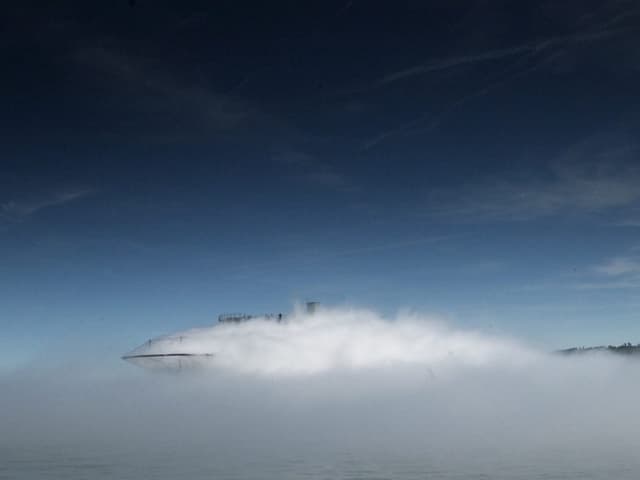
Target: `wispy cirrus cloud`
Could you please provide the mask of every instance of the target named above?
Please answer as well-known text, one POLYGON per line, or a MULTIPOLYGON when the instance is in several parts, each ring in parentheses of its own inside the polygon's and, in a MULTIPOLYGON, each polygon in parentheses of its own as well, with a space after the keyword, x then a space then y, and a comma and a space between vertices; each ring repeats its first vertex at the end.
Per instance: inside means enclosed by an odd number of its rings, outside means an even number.
POLYGON ((637 253, 639 249, 636 247, 628 249, 624 252, 604 259, 588 267, 581 275, 580 281, 571 283, 569 287, 580 290, 607 290, 630 289, 640 288, 640 255, 637 253))
POLYGON ((451 101, 436 111, 426 111, 408 121, 381 132, 362 142, 361 150, 365 151, 375 147, 391 138, 404 135, 423 134, 439 127, 443 120, 465 104, 475 99, 483 96, 518 79, 529 75, 546 65, 551 64, 564 54, 564 49, 551 53, 543 51, 534 51, 523 54, 517 60, 476 88, 451 101))
POLYGON ((157 67, 149 60, 102 47, 86 47, 73 52, 73 57, 76 62, 107 75, 113 80, 118 81, 132 89, 143 103, 147 102, 145 109, 149 110, 149 102, 153 106, 156 113, 166 113, 171 116, 183 114, 191 117, 201 125, 215 129, 227 129, 235 127, 256 112, 247 104, 234 97, 218 92, 201 82, 190 81, 163 68, 157 67))
MULTIPOLYGON (((108 134, 123 135, 158 143, 189 142, 195 139, 229 138, 235 136, 242 139, 250 135, 257 141, 264 142, 269 145, 286 144, 304 136, 304 132, 279 114, 270 111, 258 102, 244 98, 239 91, 249 80, 248 73, 233 86, 223 88, 214 81, 218 72, 212 69, 212 75, 205 75, 197 69, 181 69, 180 60, 175 60, 173 64, 165 59, 149 58, 128 52, 100 46, 88 46, 69 53, 74 62, 90 72, 99 73, 99 78, 90 79, 97 84, 104 83, 109 91, 118 92, 118 97, 114 100, 124 112, 122 120, 108 127, 108 134)), ((335 181, 327 177, 326 182, 335 181)))
POLYGON ((506 175, 498 177, 487 177, 463 184, 454 188, 436 189, 429 194, 428 213, 441 218, 466 221, 518 221, 563 214, 584 214, 608 212, 616 213, 640 205, 640 166, 637 162, 638 150, 634 145, 623 148, 613 148, 601 145, 598 139, 591 139, 570 149, 558 159, 548 162, 540 171, 522 175, 506 175))
POLYGON ((519 79, 528 77, 538 70, 548 67, 559 69, 566 68, 566 58, 570 53, 612 37, 623 35, 637 27, 624 25, 625 21, 640 14, 640 9, 628 9, 616 12, 597 22, 580 22, 576 32, 539 38, 521 44, 485 50, 470 54, 447 56, 416 64, 406 68, 385 74, 372 82, 365 90, 373 90, 387 87, 398 82, 464 67, 471 67, 491 62, 502 62, 506 67, 496 75, 490 76, 475 87, 437 109, 430 109, 408 120, 373 135, 362 143, 361 150, 368 150, 397 136, 421 133, 437 128, 448 115, 470 101, 487 94, 519 79))
POLYGON ((359 190, 359 188, 348 176, 343 173, 338 171, 334 166, 320 159, 316 156, 299 150, 283 150, 272 155, 272 159, 286 169, 288 174, 294 179, 299 180, 321 187, 339 191, 348 192, 359 190))
POLYGON ((34 215, 44 209, 63 205, 77 200, 95 193, 96 189, 86 188, 76 188, 57 191, 48 195, 44 195, 27 199, 11 199, 0 205, 0 220, 7 222, 19 222, 34 215))
POLYGON ((560 175, 550 181, 493 179, 474 185, 470 185, 456 191, 444 191, 434 192, 431 199, 433 213, 451 218, 471 220, 526 220, 563 213, 594 213, 617 207, 625 207, 640 200, 640 171, 636 169, 629 169, 629 177, 622 174, 610 176, 589 176, 580 171, 568 176, 560 175))
POLYGON ((610 259, 604 263, 594 267, 594 271, 601 274, 611 277, 617 277, 633 275, 640 275, 640 259, 626 256, 616 257, 610 259))
POLYGON ((640 288, 640 257, 629 255, 622 255, 609 258, 598 264, 591 267, 591 274, 587 280, 572 284, 572 287, 579 290, 602 290, 635 289, 640 288))
POLYGON ((624 218, 626 219, 618 220, 612 223, 612 225, 616 226, 625 227, 640 227, 640 219, 638 218, 624 218))
POLYGON ((524 54, 536 53, 557 48, 568 48, 613 36, 625 32, 625 28, 619 26, 621 22, 640 14, 640 9, 630 9, 619 12, 601 22, 594 22, 579 31, 562 35, 548 36, 520 44, 501 48, 495 48, 464 55, 454 55, 436 59, 421 63, 383 75, 373 83, 373 87, 383 87, 393 83, 413 77, 446 70, 458 67, 477 64, 517 56, 524 54))

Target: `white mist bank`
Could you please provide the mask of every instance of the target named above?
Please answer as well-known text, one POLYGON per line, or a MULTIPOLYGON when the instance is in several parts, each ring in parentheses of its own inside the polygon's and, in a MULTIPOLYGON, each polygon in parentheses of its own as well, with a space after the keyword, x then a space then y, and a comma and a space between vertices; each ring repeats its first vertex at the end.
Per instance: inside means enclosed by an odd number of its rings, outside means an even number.
POLYGON ((298 310, 283 323, 258 319, 246 322, 218 325, 179 332, 155 339, 134 350, 130 354, 151 354, 163 352, 177 352, 193 354, 209 354, 215 357, 202 363, 217 369, 265 375, 312 375, 332 371, 370 369, 420 365, 431 368, 458 366, 482 366, 497 362, 510 364, 534 361, 535 353, 510 339, 494 337, 477 332, 454 329, 433 317, 403 313, 390 320, 385 319, 374 312, 360 309, 322 309, 312 316, 298 310))
POLYGON ((436 458, 444 466, 496 458, 508 463, 531 455, 576 456, 585 462, 621 462, 640 466, 635 458, 640 446, 637 402, 640 397, 640 361, 607 355, 567 357, 535 352, 511 340, 450 327, 424 316, 407 314, 388 321, 367 310, 326 310, 313 317, 295 315, 287 325, 260 321, 187 332, 181 336, 199 339, 194 343, 182 338, 188 348, 216 349, 215 368, 159 374, 123 365, 114 371, 97 371, 76 360, 72 368, 34 367, 0 375, 0 448, 27 448, 38 445, 67 446, 74 452, 117 451, 132 455, 152 451, 163 457, 189 459, 204 455, 209 461, 243 463, 245 458, 307 456, 332 458, 332 451, 360 455, 436 458))

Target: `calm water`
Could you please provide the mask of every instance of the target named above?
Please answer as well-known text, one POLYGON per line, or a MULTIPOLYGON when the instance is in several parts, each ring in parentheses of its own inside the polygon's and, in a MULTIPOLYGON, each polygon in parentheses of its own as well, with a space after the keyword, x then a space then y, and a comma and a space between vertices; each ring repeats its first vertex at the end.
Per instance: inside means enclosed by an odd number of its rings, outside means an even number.
POLYGON ((13 377, 0 383, 0 480, 62 479, 66 480, 121 479, 187 480, 216 479, 278 480, 295 479, 548 479, 640 479, 640 443, 637 404, 640 373, 635 364, 599 362, 560 362, 554 358, 526 370, 472 369, 439 374, 435 379, 421 371, 395 369, 307 378, 280 379, 242 376, 195 376, 135 375, 104 379, 70 374, 13 377))
POLYGON ((0 455, 0 478, 13 480, 32 479, 217 479, 456 479, 638 479, 640 462, 623 457, 615 458, 584 454, 580 452, 565 452, 561 454, 537 453, 502 454, 498 456, 460 454, 456 451, 405 455, 398 453, 348 451, 328 453, 309 452, 290 454, 286 452, 263 454, 256 452, 243 452, 241 446, 233 453, 202 450, 191 454, 179 451, 162 450, 151 452, 104 451, 91 453, 74 453, 74 448, 42 447, 41 448, 3 449, 0 455))

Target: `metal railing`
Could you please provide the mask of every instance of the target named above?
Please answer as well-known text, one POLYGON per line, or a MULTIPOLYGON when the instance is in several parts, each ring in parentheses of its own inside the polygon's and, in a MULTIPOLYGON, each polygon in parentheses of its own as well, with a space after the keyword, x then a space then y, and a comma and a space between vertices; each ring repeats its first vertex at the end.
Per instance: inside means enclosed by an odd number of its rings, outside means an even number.
POLYGON ((218 322, 225 323, 237 323, 247 321, 254 319, 263 319, 281 321, 285 318, 285 315, 281 313, 275 314, 269 314, 255 315, 240 313, 226 313, 218 315, 218 322))

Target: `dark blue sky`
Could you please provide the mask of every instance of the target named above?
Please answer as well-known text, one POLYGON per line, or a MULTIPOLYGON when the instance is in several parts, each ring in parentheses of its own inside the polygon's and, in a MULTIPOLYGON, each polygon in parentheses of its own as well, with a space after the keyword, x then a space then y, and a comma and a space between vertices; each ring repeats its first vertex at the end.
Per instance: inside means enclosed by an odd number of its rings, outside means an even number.
POLYGON ((552 347, 570 344, 639 341, 640 228, 640 10, 634 1, 302 2, 137 2, 19 2, 6 9, 0 45, 3 57, 0 163, 0 364, 28 358, 76 339, 100 338, 102 347, 118 352, 147 336, 209 322, 221 311, 286 311, 294 301, 312 298, 328 303, 365 305, 388 314, 405 307, 444 315, 461 325, 504 332, 552 347))

